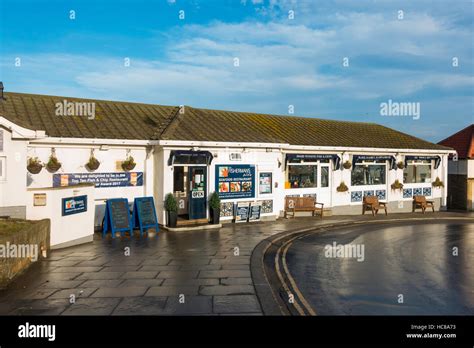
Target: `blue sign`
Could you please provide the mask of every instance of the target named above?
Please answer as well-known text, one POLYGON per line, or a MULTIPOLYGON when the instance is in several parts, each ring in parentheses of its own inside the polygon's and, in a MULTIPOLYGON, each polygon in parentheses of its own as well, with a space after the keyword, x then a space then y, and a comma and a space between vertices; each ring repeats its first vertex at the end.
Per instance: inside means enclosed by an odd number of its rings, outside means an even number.
POLYGON ((135 198, 134 201, 133 215, 132 219, 135 227, 140 229, 140 236, 143 234, 144 230, 150 228, 154 228, 158 232, 159 230, 158 221, 155 208, 154 201, 153 197, 142 197, 138 198, 135 198))
POLYGON ((62 216, 66 216, 85 212, 87 211, 87 194, 82 196, 63 198, 62 201, 62 216))
POLYGON ((94 184, 96 188, 128 187, 129 186, 143 186, 143 172, 111 172, 109 173, 83 173, 61 174, 53 174, 53 187, 64 187, 82 184, 94 184))
POLYGON ((129 231, 131 237, 133 234, 133 229, 132 222, 129 209, 128 200, 124 198, 119 198, 115 199, 110 199, 106 201, 106 207, 103 228, 103 237, 110 230, 113 238, 115 238, 115 232, 124 232, 129 231))
POLYGON ((255 165, 232 165, 215 165, 215 186, 219 196, 222 199, 251 198, 255 197, 255 165))

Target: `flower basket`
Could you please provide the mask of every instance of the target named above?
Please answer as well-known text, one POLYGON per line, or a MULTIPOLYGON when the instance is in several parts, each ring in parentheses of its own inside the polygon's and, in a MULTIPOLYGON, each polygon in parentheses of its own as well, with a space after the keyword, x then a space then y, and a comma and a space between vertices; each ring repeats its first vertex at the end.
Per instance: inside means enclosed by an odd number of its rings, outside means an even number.
POLYGON ((27 164, 27 170, 32 174, 37 174, 42 170, 43 166, 36 156, 32 158, 29 158, 27 164))
POLYGON ((400 162, 397 163, 398 170, 399 169, 404 169, 405 165, 404 167, 404 163, 400 161, 400 162))
POLYGON ((399 182, 398 178, 392 185, 391 183, 391 189, 394 190, 402 190, 403 188, 403 184, 399 182))
POLYGON ((346 161, 342 164, 343 168, 347 169, 350 169, 352 167, 352 163, 350 161, 346 161))
POLYGON ((444 183, 438 178, 440 177, 436 177, 435 181, 432 184, 433 187, 438 188, 444 187, 444 183))
POLYGON ((98 169, 100 165, 100 162, 93 156, 91 156, 86 164, 86 168, 91 171, 94 171, 98 169))
POLYGON ((122 162, 122 169, 125 171, 130 171, 134 169, 136 165, 132 156, 129 156, 126 160, 122 162))
POLYGON ((347 192, 349 189, 345 183, 343 182, 341 182, 339 186, 336 188, 337 192, 347 192))
POLYGON ((52 173, 56 172, 61 168, 62 164, 58 160, 54 154, 52 154, 49 159, 48 163, 46 165, 47 170, 52 173))

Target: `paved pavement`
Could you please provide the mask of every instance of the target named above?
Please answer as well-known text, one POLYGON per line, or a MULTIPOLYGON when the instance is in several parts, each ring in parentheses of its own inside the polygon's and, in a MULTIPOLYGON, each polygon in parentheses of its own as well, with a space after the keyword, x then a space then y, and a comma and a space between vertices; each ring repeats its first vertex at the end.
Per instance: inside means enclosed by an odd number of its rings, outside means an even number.
MULTIPOLYGON (((287 220, 283 219, 273 222, 261 222, 249 224, 227 224, 221 230, 174 232, 163 231, 149 238, 102 240, 100 236, 92 243, 51 252, 48 258, 38 261, 23 275, 16 279, 6 291, 0 292, 0 314, 19 315, 234 315, 238 314, 261 315, 262 311, 253 286, 250 271, 250 258, 252 250, 260 241, 277 233, 342 221, 388 219, 384 216, 366 216, 329 217, 324 219, 305 217, 287 220), (233 254, 237 246, 239 254, 233 254), (131 254, 125 256, 128 247, 131 254)), ((392 219, 413 214, 392 214, 392 219)))

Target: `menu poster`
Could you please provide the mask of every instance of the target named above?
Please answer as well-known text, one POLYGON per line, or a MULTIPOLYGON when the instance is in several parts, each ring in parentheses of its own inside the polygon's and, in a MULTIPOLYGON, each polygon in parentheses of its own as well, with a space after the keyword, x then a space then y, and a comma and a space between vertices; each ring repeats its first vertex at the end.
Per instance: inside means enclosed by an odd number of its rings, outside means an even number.
POLYGON ((247 222, 248 218, 249 218, 250 206, 249 202, 239 202, 236 204, 235 215, 235 220, 233 220, 237 223, 243 222, 247 222))
POLYGON ((262 212, 262 206, 261 204, 257 202, 254 202, 250 204, 250 208, 249 221, 260 221, 260 215, 262 212))
POLYGON ((260 203, 256 202, 254 202, 250 205, 249 222, 258 221, 260 220, 261 215, 261 211, 262 207, 260 203))
POLYGON ((268 194, 272 193, 272 173, 270 172, 261 172, 259 175, 259 193, 262 194, 268 194))

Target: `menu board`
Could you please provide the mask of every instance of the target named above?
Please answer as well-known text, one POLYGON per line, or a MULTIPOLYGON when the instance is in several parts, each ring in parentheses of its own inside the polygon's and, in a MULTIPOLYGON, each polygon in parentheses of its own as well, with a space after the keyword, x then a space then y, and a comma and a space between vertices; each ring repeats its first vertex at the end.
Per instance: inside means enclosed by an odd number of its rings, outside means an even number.
POLYGON ((239 202, 236 204, 235 215, 235 220, 233 220, 237 223, 243 222, 247 222, 247 221, 249 217, 250 208, 250 204, 247 202, 239 202))
POLYGON ((115 232, 129 231, 132 236, 132 225, 129 210, 128 200, 124 198, 120 198, 116 199, 111 199, 107 200, 106 204, 105 219, 104 217, 103 236, 110 230, 112 234, 112 238, 116 237, 115 236, 115 232))
POLYGON ((249 218, 249 222, 252 221, 259 221, 261 216, 261 211, 262 207, 261 204, 257 203, 251 203, 250 208, 249 218))
POLYGON ((215 184, 219 197, 223 199, 252 198, 255 197, 255 165, 248 165, 242 164, 240 165, 216 165, 215 168, 216 172, 215 173, 216 180, 215 184))
POLYGON ((140 198, 135 198, 134 203, 133 215, 134 227, 140 228, 140 234, 142 234, 145 229, 150 228, 155 228, 157 232, 159 228, 158 223, 153 197, 138 197, 140 198))

